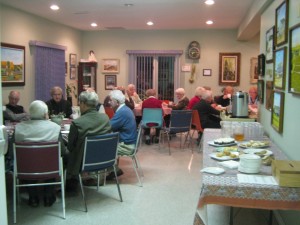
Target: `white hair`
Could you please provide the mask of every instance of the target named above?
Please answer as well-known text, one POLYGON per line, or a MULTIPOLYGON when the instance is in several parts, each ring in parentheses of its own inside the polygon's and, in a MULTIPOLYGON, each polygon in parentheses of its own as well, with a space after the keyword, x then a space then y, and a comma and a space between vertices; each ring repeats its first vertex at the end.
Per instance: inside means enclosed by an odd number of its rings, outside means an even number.
POLYGON ((212 96, 212 91, 208 90, 206 90, 201 93, 201 97, 203 100, 207 100, 208 98, 212 96))
POLYGON ((82 92, 81 92, 78 99, 79 99, 79 102, 81 102, 90 107, 96 107, 99 102, 99 98, 97 93, 95 91, 87 90, 82 92))
POLYGON ((36 100, 32 102, 29 107, 30 118, 33 119, 37 120, 38 119, 45 119, 45 116, 48 112, 48 107, 44 102, 39 100, 36 100))
POLYGON ((121 92, 123 91, 117 90, 113 90, 110 92, 110 96, 112 100, 113 99, 119 102, 119 104, 123 104, 125 101, 125 95, 121 92))
POLYGON ((179 88, 175 90, 175 93, 181 94, 185 95, 185 90, 183 88, 179 88))

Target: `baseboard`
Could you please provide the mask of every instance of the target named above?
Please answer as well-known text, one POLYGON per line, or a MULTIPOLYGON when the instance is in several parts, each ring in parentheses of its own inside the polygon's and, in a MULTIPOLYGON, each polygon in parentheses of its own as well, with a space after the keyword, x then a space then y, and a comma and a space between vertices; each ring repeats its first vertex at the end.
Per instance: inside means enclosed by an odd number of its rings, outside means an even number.
POLYGON ((286 225, 283 220, 279 212, 280 211, 275 210, 273 211, 274 215, 274 216, 276 220, 278 225, 286 225))

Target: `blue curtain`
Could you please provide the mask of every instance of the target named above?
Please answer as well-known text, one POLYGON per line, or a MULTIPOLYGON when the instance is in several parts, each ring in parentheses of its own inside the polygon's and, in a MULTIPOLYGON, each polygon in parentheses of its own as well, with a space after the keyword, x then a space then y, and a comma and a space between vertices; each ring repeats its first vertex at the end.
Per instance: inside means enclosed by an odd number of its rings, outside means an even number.
POLYGON ((62 88, 64 93, 65 87, 65 50, 63 49, 54 48, 46 46, 35 45, 34 58, 35 56, 35 99, 45 101, 49 100, 51 98, 50 93, 50 89, 54 86, 58 86, 62 88))

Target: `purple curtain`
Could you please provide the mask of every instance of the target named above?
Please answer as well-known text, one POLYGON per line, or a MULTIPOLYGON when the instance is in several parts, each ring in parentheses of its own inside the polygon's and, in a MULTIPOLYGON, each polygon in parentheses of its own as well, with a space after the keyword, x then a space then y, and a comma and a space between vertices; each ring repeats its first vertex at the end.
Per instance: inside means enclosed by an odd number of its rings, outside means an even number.
POLYGON ((58 86, 62 88, 64 93, 65 87, 65 51, 64 47, 60 47, 56 48, 56 45, 47 44, 41 45, 34 44, 35 46, 34 52, 35 64, 35 99, 39 100, 46 101, 50 99, 50 89, 54 86, 58 86))

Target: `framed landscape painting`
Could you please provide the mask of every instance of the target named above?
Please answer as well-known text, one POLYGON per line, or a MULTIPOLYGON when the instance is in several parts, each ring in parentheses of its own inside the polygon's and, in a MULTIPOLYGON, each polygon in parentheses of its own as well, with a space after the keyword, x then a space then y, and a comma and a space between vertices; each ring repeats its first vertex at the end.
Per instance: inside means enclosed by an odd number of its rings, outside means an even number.
POLYGON ((284 90, 285 88, 286 70, 286 51, 287 51, 286 47, 282 47, 284 48, 277 49, 274 54, 274 76, 273 74, 274 87, 280 89, 284 90))
POLYGON ((273 81, 266 81, 266 91, 265 106, 266 109, 271 111, 273 100, 273 81))
POLYGON ((257 83, 258 77, 258 59, 254 57, 250 59, 250 83, 257 83))
POLYGON ((266 33, 266 63, 271 63, 273 62, 274 46, 274 31, 275 27, 273 25, 273 27, 269 29, 266 33))
POLYGON ((1 70, 2 86, 24 86, 25 84, 25 46, 16 45, 12 44, 5 43, 1 43, 1 70))
POLYGON ((264 100, 264 80, 258 80, 257 85, 257 89, 258 99, 261 104, 263 104, 264 100))
POLYGON ((273 92, 273 100, 271 116, 271 124, 272 126, 278 133, 282 133, 283 129, 283 124, 284 106, 284 92, 274 91, 273 92))
POLYGON ((239 53, 219 53, 219 84, 222 85, 239 85, 240 79, 240 58, 241 54, 239 53))
POLYGON ((275 45, 278 46, 285 44, 287 42, 288 28, 288 10, 289 2, 288 0, 284 0, 276 9, 275 31, 275 45))
POLYGON ((102 73, 119 73, 120 71, 120 60, 118 59, 103 59, 102 62, 102 73))
POLYGON ((289 46, 289 73, 289 92, 296 94, 300 94, 300 23, 290 28, 289 36, 290 37, 289 46))

